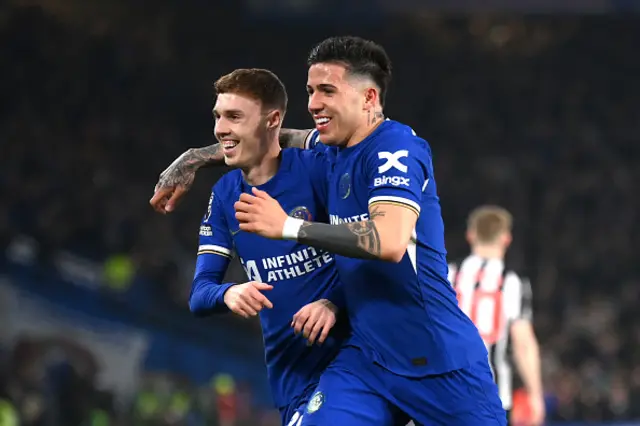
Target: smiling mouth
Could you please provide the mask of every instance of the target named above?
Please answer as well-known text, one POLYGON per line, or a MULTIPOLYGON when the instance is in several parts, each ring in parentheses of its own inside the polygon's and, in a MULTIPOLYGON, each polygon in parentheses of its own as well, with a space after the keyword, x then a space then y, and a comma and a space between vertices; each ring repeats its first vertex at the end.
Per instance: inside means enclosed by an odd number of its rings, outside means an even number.
POLYGON ((329 124, 331 122, 331 118, 329 117, 323 116, 321 117, 317 117, 315 118, 316 128, 317 130, 321 130, 326 128, 329 124))
POLYGON ((230 140, 224 140, 220 143, 222 144, 223 152, 226 153, 233 151, 238 145, 240 141, 230 140))

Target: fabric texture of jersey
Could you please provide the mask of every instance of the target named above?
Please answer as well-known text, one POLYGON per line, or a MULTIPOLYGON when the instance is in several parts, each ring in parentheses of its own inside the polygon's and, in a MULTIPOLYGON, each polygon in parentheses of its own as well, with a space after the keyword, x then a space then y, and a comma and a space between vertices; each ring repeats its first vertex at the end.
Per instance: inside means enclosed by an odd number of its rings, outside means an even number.
POLYGON ((449 280, 457 292, 460 307, 476 325, 489 353, 489 359, 504 409, 512 408, 513 392, 513 364, 511 350, 510 326, 517 320, 532 321, 532 293, 529 281, 521 279, 516 273, 506 268, 503 259, 487 259, 471 254, 461 262, 449 264, 449 280))
POLYGON ((328 207, 331 224, 367 220, 369 208, 378 202, 404 206, 418 214, 416 227, 406 253, 400 263, 358 259, 336 256, 336 263, 344 289, 346 305, 353 332, 351 343, 360 348, 368 359, 397 374, 412 377, 440 374, 467 367, 476 361, 487 359, 487 352, 475 326, 458 306, 454 291, 447 280, 447 267, 443 224, 433 171, 430 148, 426 141, 417 137, 410 127, 387 119, 364 140, 355 146, 341 149, 327 148, 332 163, 328 181, 328 207))
MULTIPOLYGON (((326 298, 340 287, 332 255, 296 242, 267 240, 259 235, 240 231, 233 206, 242 192, 251 194, 251 187, 244 180, 240 170, 234 170, 224 175, 214 186, 207 211, 200 227, 200 241, 196 269, 190 301, 192 311, 200 315, 227 311, 224 301, 224 292, 233 284, 221 284, 233 250, 238 254, 249 280, 271 284, 274 288, 264 293, 274 305, 273 309, 263 309, 260 313, 265 349, 265 358, 268 376, 276 406, 286 412, 290 404, 300 404, 300 398, 315 386, 323 370, 336 355, 347 332, 343 324, 336 327, 322 346, 308 346, 302 335, 296 336, 290 325, 294 314, 305 305, 319 299, 326 298)), ((325 206, 325 170, 317 159, 320 154, 310 150, 284 149, 279 170, 273 178, 258 188, 266 191, 279 202, 289 215, 306 220, 327 221, 325 206)))

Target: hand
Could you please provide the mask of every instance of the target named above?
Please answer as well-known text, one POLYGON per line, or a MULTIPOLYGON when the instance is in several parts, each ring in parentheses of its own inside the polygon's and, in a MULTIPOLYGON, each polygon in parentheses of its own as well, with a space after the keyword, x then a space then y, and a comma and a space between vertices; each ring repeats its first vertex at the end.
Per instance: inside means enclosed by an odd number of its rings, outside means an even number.
POLYGON ((245 318, 256 316, 263 308, 272 309, 273 305, 261 291, 267 291, 273 289, 273 286, 255 281, 251 281, 246 283, 232 286, 224 293, 224 302, 231 311, 245 318))
POLYGON ((239 223, 239 227, 242 231, 256 233, 264 237, 274 239, 282 239, 282 235, 284 224, 288 216, 277 201, 267 194, 267 193, 256 188, 252 188, 253 196, 245 193, 241 194, 239 201, 234 204, 236 214, 235 216, 239 223))
POLYGON ((332 327, 335 326, 338 309, 333 303, 326 299, 322 299, 303 306, 294 316, 291 324, 296 334, 301 333, 308 341, 310 345, 314 344, 317 338, 318 344, 322 344, 326 339, 332 327))
POLYGON ((544 423, 545 415, 545 403, 543 395, 536 394, 538 395, 529 395, 530 417, 529 426, 539 426, 544 423))
POLYGON ((195 178, 195 174, 199 166, 199 157, 194 149, 189 149, 172 162, 160 175, 154 190, 154 194, 150 201, 151 205, 158 213, 165 214, 173 211, 184 194, 189 191, 195 178))

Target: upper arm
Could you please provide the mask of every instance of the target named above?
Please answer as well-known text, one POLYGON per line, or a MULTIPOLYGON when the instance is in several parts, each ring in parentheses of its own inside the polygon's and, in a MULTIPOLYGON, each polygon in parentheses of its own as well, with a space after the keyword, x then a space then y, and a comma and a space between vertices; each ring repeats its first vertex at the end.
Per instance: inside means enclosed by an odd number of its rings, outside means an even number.
POLYGON ((529 279, 521 279, 516 273, 510 272, 505 276, 504 291, 504 295, 507 311, 507 317, 511 322, 521 320, 531 322, 533 318, 532 303, 532 293, 529 279))
POLYGON ((233 245, 231 235, 227 225, 222 207, 214 192, 212 192, 206 212, 201 222, 199 233, 199 241, 192 293, 199 287, 206 284, 219 284, 223 278, 232 256, 233 245))
POLYGON ((529 279, 520 279, 515 273, 509 273, 505 279, 505 300, 508 312, 507 315, 511 323, 510 332, 515 344, 525 343, 535 338, 532 322, 533 315, 532 310, 532 293, 529 279))
POLYGON ((423 193, 429 182, 431 159, 427 144, 417 138, 404 135, 398 135, 398 139, 393 140, 370 151, 365 162, 369 193, 368 198, 369 209, 371 218, 376 221, 377 226, 391 227, 398 238, 404 242, 405 247, 413 236, 415 225, 420 214, 423 193), (379 214, 383 211, 384 215, 379 214))
POLYGON ((301 130, 297 129, 281 129, 280 134, 280 144, 282 148, 294 148, 309 149, 313 148, 309 146, 311 137, 313 132, 312 129, 305 129, 301 130))
POLYGON ((200 225, 199 238, 198 256, 205 254, 213 254, 230 260, 233 247, 233 243, 228 225, 224 216, 224 212, 220 204, 220 200, 216 196, 214 191, 212 191, 206 212, 200 225))
POLYGON ((224 308, 223 298, 225 292, 231 284, 221 284, 232 256, 233 245, 231 235, 224 216, 224 212, 214 192, 212 192, 207 209, 200 226, 198 254, 189 302, 191 311, 197 314, 203 314, 224 308))

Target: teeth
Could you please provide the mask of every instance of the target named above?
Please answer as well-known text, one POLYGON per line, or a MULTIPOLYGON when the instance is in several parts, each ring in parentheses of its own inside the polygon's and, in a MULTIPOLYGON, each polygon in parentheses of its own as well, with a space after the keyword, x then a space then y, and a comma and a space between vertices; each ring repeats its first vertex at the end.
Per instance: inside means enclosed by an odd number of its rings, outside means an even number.
POLYGON ((330 120, 330 118, 322 117, 324 118, 319 118, 315 121, 319 124, 325 124, 329 122, 330 120))
POLYGON ((230 148, 234 148, 239 143, 236 141, 223 141, 222 144, 225 149, 230 148))

